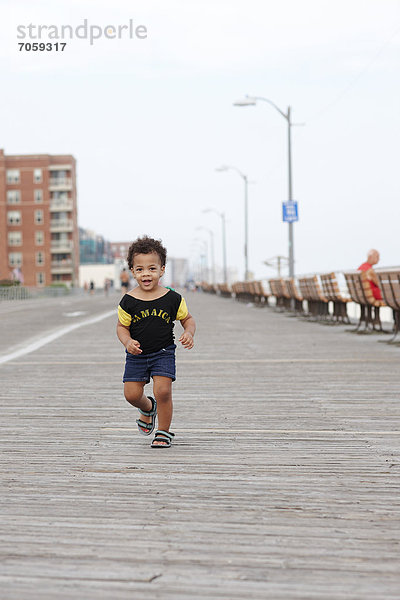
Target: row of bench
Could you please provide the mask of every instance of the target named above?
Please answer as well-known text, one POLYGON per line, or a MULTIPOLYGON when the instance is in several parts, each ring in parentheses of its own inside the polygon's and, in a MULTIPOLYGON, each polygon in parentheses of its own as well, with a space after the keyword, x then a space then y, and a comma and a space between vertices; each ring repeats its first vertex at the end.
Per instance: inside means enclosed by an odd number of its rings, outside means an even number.
POLYGON ((383 300, 375 300, 366 273, 358 271, 343 272, 347 287, 347 293, 341 292, 337 277, 334 272, 320 275, 294 278, 279 278, 269 279, 267 289, 262 281, 253 281, 237 282, 231 285, 221 284, 214 285, 206 283, 201 284, 203 291, 220 295, 224 297, 233 297, 240 301, 251 302, 259 306, 267 305, 270 297, 275 297, 275 305, 278 309, 292 311, 298 314, 331 323, 351 323, 347 311, 347 304, 352 301, 360 306, 360 318, 355 331, 361 332, 376 331, 383 331, 380 315, 380 307, 388 307, 393 310, 394 328, 394 337, 389 341, 393 342, 400 329, 400 269, 375 270, 380 283, 383 300))

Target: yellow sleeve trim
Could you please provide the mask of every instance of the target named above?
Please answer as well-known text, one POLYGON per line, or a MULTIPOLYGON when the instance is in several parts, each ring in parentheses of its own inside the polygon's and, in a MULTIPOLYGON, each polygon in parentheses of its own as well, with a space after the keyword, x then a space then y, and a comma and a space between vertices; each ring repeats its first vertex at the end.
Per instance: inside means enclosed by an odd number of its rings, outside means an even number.
POLYGON ((120 323, 125 326, 130 326, 132 319, 131 315, 122 309, 121 306, 118 306, 118 318, 120 323))
POLYGON ((189 312, 184 298, 182 296, 181 302, 178 309, 176 317, 176 320, 182 320, 186 318, 188 316, 189 312))

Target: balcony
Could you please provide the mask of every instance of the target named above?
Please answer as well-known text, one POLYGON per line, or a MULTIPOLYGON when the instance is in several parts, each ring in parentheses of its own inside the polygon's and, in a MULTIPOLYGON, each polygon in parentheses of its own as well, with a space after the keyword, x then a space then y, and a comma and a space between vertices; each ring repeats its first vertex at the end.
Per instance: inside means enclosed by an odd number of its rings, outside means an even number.
POLYGON ((50 211, 52 212, 63 211, 72 211, 73 209, 73 203, 72 199, 68 198, 52 198, 50 204, 50 211))
POLYGON ((66 274, 73 273, 74 267, 71 259, 67 259, 63 260, 51 261, 51 273, 54 274, 66 274))
POLYGON ((48 167, 48 168, 50 172, 59 171, 71 171, 73 167, 73 165, 69 164, 53 164, 48 167))
POLYGON ((73 223, 72 219, 51 219, 50 224, 50 231, 53 232, 72 232, 73 230, 73 223))
POLYGON ((73 241, 71 240, 52 240, 51 243, 51 252, 71 252, 73 248, 73 241))
POLYGON ((50 177, 49 184, 49 191, 66 190, 72 190, 72 180, 71 178, 61 177, 50 177))

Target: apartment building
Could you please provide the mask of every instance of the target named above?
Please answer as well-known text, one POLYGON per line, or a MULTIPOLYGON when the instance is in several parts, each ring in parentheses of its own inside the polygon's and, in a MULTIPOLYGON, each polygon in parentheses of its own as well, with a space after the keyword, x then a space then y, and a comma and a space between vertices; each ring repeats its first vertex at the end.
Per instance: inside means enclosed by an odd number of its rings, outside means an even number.
POLYGON ((47 286, 55 283, 78 284, 79 268, 79 238, 77 220, 76 177, 76 161, 72 155, 6 155, 0 148, 0 279, 7 279, 18 273, 22 274, 23 284, 29 286, 47 286))
POLYGON ((111 247, 111 243, 104 238, 103 236, 98 234, 93 231, 79 227, 80 259, 80 265, 87 264, 110 264, 114 262, 114 259, 111 247))
POLYGON ((114 259, 122 260, 125 261, 128 253, 129 247, 131 246, 133 239, 132 241, 116 242, 111 242, 111 251, 113 255, 114 259))

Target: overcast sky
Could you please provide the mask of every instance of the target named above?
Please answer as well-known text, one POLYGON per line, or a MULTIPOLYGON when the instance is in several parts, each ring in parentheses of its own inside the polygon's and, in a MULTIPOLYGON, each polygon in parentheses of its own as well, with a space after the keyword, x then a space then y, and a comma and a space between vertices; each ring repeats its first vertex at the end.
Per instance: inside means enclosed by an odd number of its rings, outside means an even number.
POLYGON ((371 246, 381 250, 381 266, 400 265, 399 221, 400 215, 399 154, 400 122, 400 0, 201 0, 100 1, 96 0, 1 0, 1 37, 2 99, 0 117, 0 145, 7 154, 72 153, 78 161, 78 200, 80 225, 94 230, 111 241, 130 240, 145 233, 164 240, 171 256, 196 258, 201 244, 192 239, 209 237, 198 225, 214 230, 217 262, 221 264, 221 223, 216 214, 202 214, 208 206, 227 214, 228 262, 243 274, 244 212, 243 182, 234 171, 219 173, 214 169, 222 164, 234 165, 249 176, 249 266, 258 278, 274 275, 262 262, 275 255, 288 255, 288 226, 281 221, 281 202, 287 199, 287 124, 283 117, 266 103, 244 108, 233 107, 233 102, 247 94, 267 97, 285 111, 290 104, 294 121, 306 125, 293 128, 293 196, 299 203, 300 220, 294 227, 296 274, 357 267, 371 246), (86 18, 89 25, 116 26, 132 22, 148 27, 147 39, 101 39, 91 45, 87 39, 68 40, 64 52, 18 52, 17 25, 81 25, 86 18))

